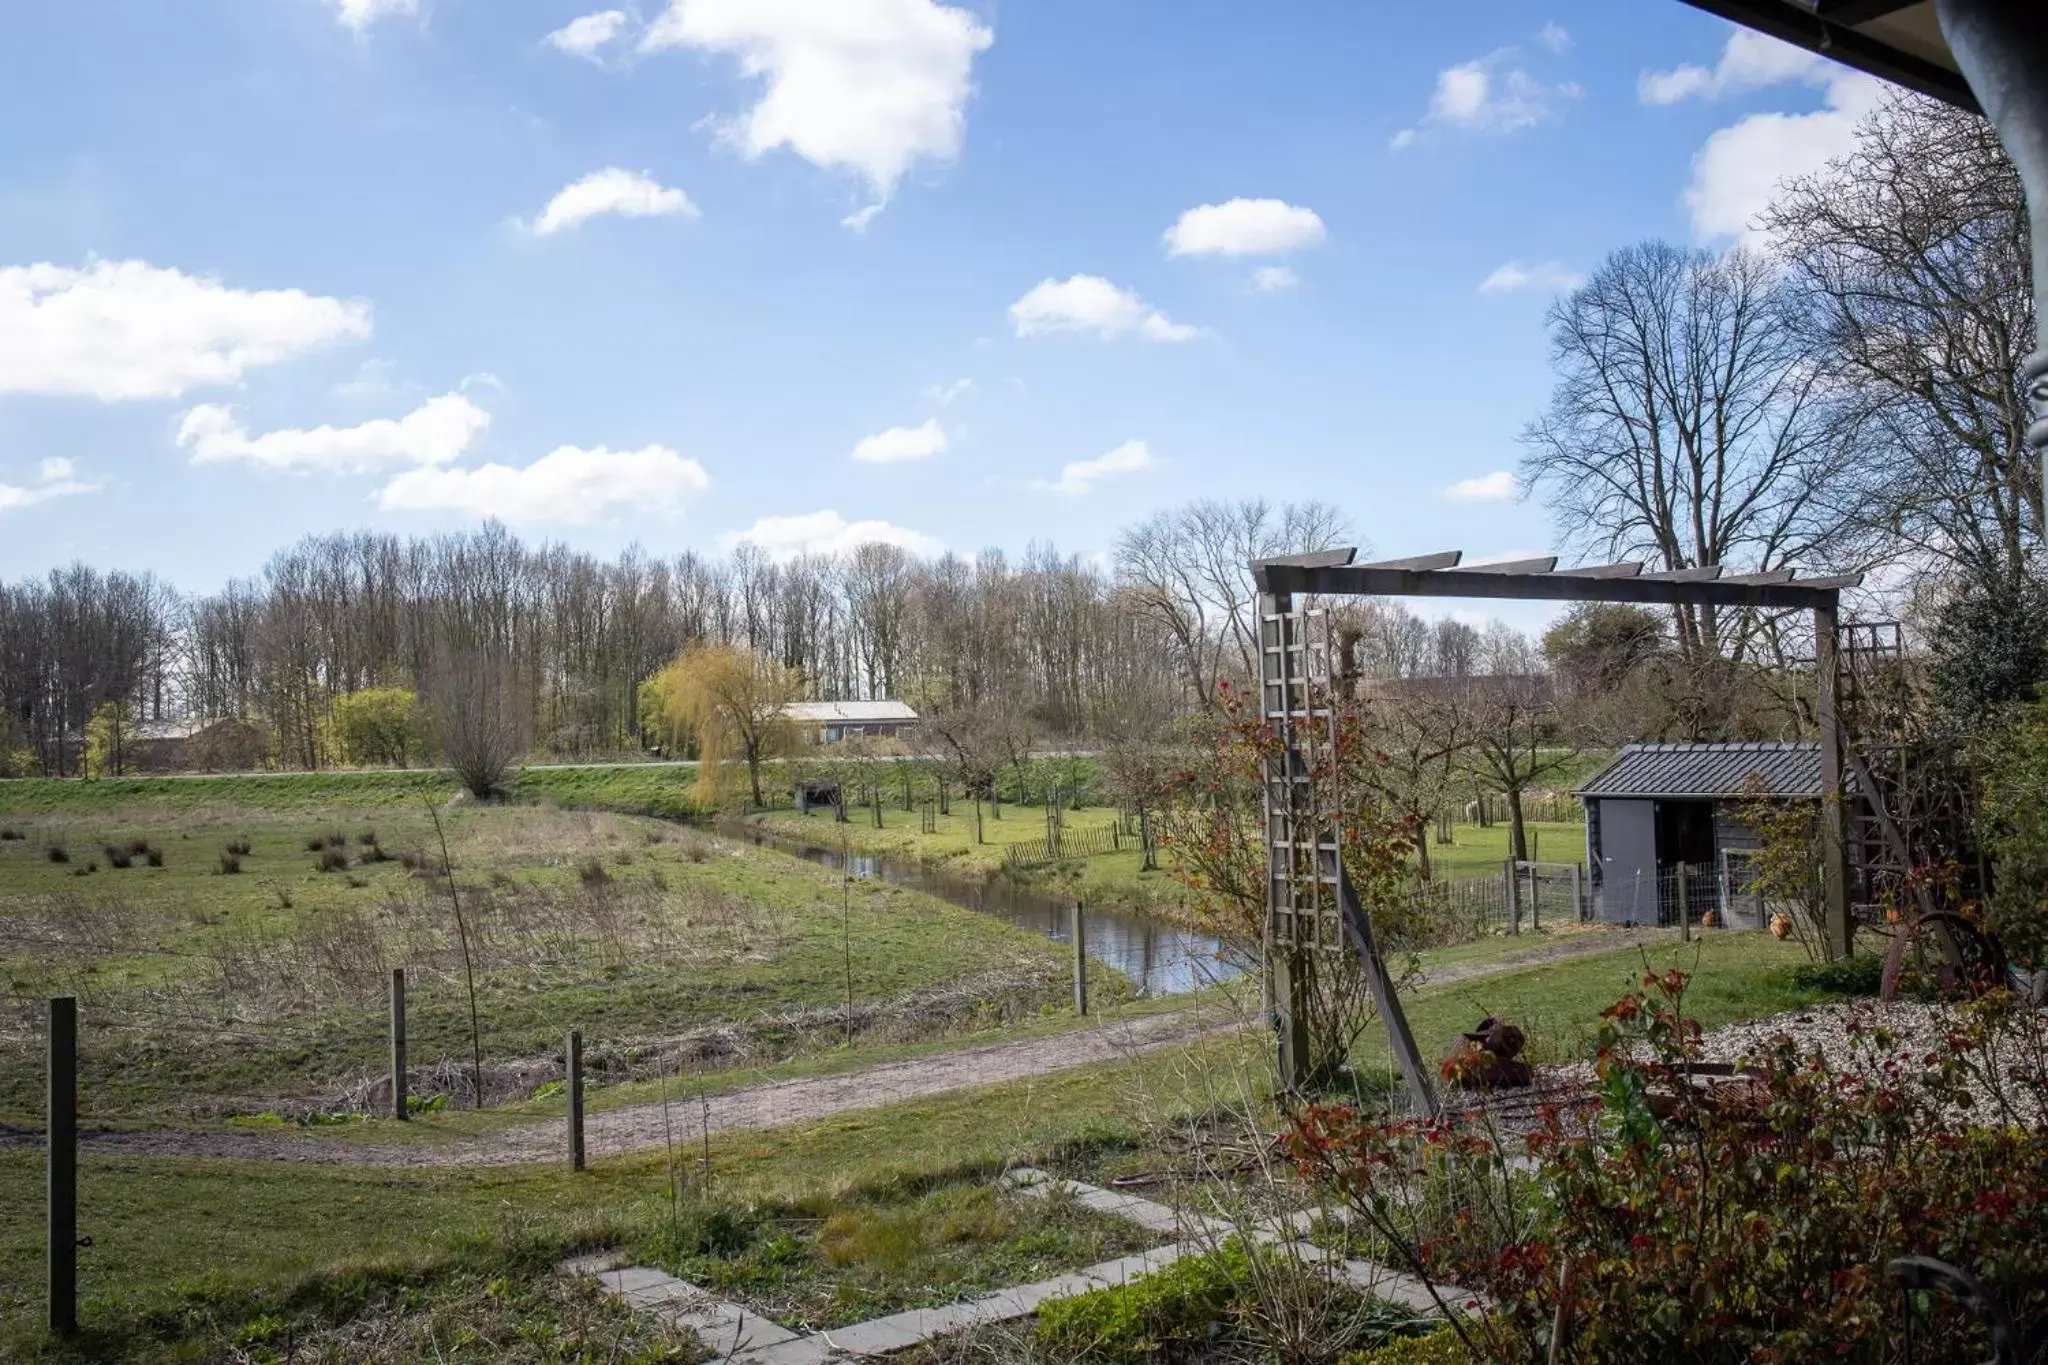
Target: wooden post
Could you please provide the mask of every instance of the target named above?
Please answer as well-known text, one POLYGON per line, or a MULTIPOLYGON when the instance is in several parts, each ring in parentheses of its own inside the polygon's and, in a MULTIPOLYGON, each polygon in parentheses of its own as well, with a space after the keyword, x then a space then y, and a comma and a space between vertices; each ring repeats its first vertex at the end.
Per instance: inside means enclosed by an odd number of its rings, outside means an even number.
POLYGON ((1848 853, 1846 848, 1843 735, 1838 716, 1838 620, 1836 607, 1826 606, 1813 609, 1816 656, 1817 701, 1816 715, 1821 761, 1820 842, 1826 936, 1830 958, 1846 959, 1853 950, 1853 925, 1850 914, 1848 853))
POLYGON ((1073 951, 1074 993, 1076 1016, 1087 1016, 1087 974, 1085 909, 1081 902, 1075 901, 1070 909, 1070 933, 1073 951))
POLYGON ((55 997, 48 1000, 48 1054, 47 1275, 49 1329, 56 1335, 69 1336, 77 1330, 77 1018, 75 997, 55 997))
POLYGON ((1676 900, 1678 917, 1680 922, 1682 940, 1690 942, 1689 865, 1682 862, 1676 865, 1676 900))
POLYGON ((390 1062, 392 1117, 404 1121, 408 1116, 407 1075, 408 1060, 407 1053, 406 1005, 404 968, 392 968, 390 984, 390 1062))
POLYGON ((1571 869, 1572 917, 1575 923, 1586 918, 1586 909, 1582 896, 1581 869, 1578 863, 1573 863, 1571 869))
POLYGON ((568 1118, 571 1171, 580 1172, 585 1171, 586 1161, 584 1125, 583 1061, 583 1039, 580 1029, 570 1029, 567 1039, 567 1062, 568 1118))
POLYGON ((1504 864, 1504 876, 1507 906, 1511 934, 1519 935, 1520 905, 1518 866, 1511 856, 1504 864))
POLYGON ((1338 898, 1343 927, 1360 962, 1371 995, 1387 1034, 1389 1045, 1404 1077, 1413 1113, 1423 1116, 1435 1114, 1437 1107, 1429 1075, 1390 976, 1377 949, 1370 920, 1351 885, 1347 870, 1338 862, 1338 898))

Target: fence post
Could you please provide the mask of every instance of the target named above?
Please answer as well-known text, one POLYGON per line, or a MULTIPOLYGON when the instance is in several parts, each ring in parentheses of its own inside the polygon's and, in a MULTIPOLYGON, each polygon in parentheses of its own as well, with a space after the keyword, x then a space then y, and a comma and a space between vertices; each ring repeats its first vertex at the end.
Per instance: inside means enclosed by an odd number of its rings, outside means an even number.
POLYGON ((390 1058, 392 1117, 402 1121, 408 1117, 407 1077, 407 1048, 405 976, 403 968, 392 968, 390 984, 390 1058))
POLYGON ((567 1038, 567 1077, 570 1160, 572 1171, 581 1172, 585 1170, 586 1160, 584 1126, 583 1062, 583 1039, 580 1029, 570 1029, 567 1038))
POLYGON ((1678 916, 1680 921, 1682 940, 1689 942, 1691 938, 1690 930, 1689 881, 1689 865, 1682 862, 1676 866, 1677 886, 1676 895, 1678 916))
POLYGON ((1574 922, 1587 919, 1586 907, 1582 898, 1581 869, 1579 864, 1575 862, 1571 866, 1572 917, 1574 922))
POLYGON ((1514 859, 1510 857, 1504 863, 1504 874, 1507 908, 1511 934, 1519 935, 1520 905, 1518 868, 1514 859))
POLYGON ((1087 977, 1085 908, 1080 901, 1075 901, 1070 910, 1070 928, 1074 957, 1074 993, 1076 1014, 1081 1017, 1087 1015, 1087 977))
POLYGON ((1530 902, 1532 918, 1532 930, 1541 933, 1541 904, 1543 885, 1536 866, 1532 863, 1529 870, 1529 878, 1530 902))
POLYGON ((66 1337, 76 1332, 77 1249, 77 1018, 75 997, 56 997, 48 999, 48 1156, 47 1179, 48 1323, 52 1333, 66 1337))

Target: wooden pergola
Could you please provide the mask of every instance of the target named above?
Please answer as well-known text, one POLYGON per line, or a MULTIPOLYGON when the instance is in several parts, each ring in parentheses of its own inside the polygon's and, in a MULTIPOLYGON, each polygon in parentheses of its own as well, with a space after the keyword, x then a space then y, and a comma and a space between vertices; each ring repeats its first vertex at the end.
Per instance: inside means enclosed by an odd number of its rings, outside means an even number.
POLYGON ((1369 914, 1353 892, 1341 859, 1341 812, 1320 810, 1312 781, 1324 748, 1335 741, 1329 688, 1337 672, 1303 598, 1414 597, 1612 603, 1810 613, 1816 644, 1816 716, 1822 763, 1821 846, 1827 936, 1835 953, 1847 956, 1853 935, 1844 805, 1845 741, 1839 721, 1839 593, 1860 584, 1861 575, 1798 578, 1794 570, 1725 574, 1719 565, 1658 572, 1629 561, 1559 570, 1556 557, 1466 565, 1457 551, 1358 564, 1354 548, 1257 560, 1251 566, 1258 592, 1261 714, 1281 742, 1264 775, 1268 856, 1267 911, 1268 962, 1282 1086, 1295 1091, 1306 1082, 1306 1011, 1298 953, 1341 948, 1356 953, 1407 1084, 1411 1106, 1421 1113, 1435 1110, 1434 1089, 1379 951, 1369 914))

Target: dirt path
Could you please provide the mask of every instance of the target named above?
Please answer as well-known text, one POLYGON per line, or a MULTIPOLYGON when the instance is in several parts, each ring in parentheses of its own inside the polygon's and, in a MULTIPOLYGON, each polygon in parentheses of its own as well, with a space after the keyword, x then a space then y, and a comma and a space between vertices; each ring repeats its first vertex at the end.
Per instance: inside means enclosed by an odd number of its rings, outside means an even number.
MULTIPOLYGON (((1191 1006, 1173 1012, 1120 1020, 1041 1038, 959 1049, 839 1074, 759 1084, 670 1104, 645 1103, 588 1115, 585 1146, 592 1159, 662 1148, 673 1132, 678 1143, 731 1131, 770 1128, 975 1087, 1042 1076, 1149 1053, 1250 1026, 1254 1022, 1191 1006)), ((564 1123, 556 1119, 435 1146, 340 1143, 258 1132, 87 1132, 80 1139, 87 1151, 133 1156, 236 1159, 334 1165, 429 1168, 499 1166, 567 1159, 564 1123)), ((1649 941, 1645 935, 1598 932, 1571 935, 1510 959, 1450 965, 1427 974, 1421 986, 1430 989, 1565 959, 1613 951, 1649 941)), ((0 1147, 40 1144, 41 1133, 0 1129, 0 1147)))

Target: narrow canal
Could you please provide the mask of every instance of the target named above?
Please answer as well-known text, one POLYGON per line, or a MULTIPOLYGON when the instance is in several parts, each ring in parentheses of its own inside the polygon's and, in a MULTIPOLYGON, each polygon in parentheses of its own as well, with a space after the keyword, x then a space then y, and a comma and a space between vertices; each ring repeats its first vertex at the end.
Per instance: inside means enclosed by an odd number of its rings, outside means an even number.
MULTIPOLYGON (((1069 903, 999 876, 983 881, 956 876, 919 863, 857 852, 843 855, 839 850, 776 835, 756 826, 726 827, 723 832, 836 870, 848 865, 854 877, 876 879, 918 890, 972 910, 995 915, 1058 942, 1069 942, 1069 903)), ((1183 993, 1238 974, 1240 968, 1220 956, 1218 940, 1145 916, 1089 909, 1086 916, 1086 947, 1089 957, 1122 971, 1146 996, 1183 993)))

